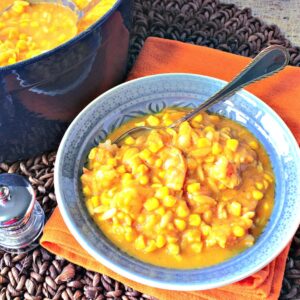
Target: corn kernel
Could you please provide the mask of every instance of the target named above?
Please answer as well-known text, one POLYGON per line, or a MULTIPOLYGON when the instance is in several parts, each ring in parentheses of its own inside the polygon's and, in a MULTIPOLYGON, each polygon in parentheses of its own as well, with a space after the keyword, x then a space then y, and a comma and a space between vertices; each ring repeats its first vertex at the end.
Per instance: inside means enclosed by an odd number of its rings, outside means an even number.
POLYGON ((199 138, 197 142, 197 147, 201 148, 210 147, 211 145, 211 143, 209 139, 205 138, 199 138))
POLYGON ((145 222, 145 216, 143 215, 139 215, 137 219, 138 223, 141 224, 145 222))
POLYGON ((160 168, 161 167, 163 163, 162 159, 158 159, 156 160, 155 161, 155 167, 160 168))
POLYGON ((137 172, 140 173, 146 173, 149 169, 146 165, 142 164, 137 167, 137 172))
MULTIPOLYGON (((174 236, 168 236, 166 237, 167 243, 171 244, 172 243, 177 243, 178 242, 178 238, 174 236)), ((173 224, 169 224, 173 226, 173 228, 174 228, 173 224)))
MULTIPOLYGON (((167 230, 171 232, 174 231, 175 231, 175 226, 173 224, 169 223, 168 225, 167 223, 167 230)), ((173 238, 167 237, 167 241, 170 242, 168 243, 173 242, 173 239, 176 239, 177 242, 177 238, 173 238)))
POLYGON ((177 142, 179 147, 184 148, 190 147, 191 140, 189 136, 187 135, 180 135, 178 138, 177 142))
POLYGON ((159 119, 157 117, 150 115, 146 120, 149 125, 152 126, 158 126, 160 123, 159 119))
POLYGON ((148 215, 146 218, 145 225, 145 227, 152 230, 153 226, 156 224, 157 220, 157 216, 153 214, 150 214, 152 215, 148 215))
POLYGON ((143 250, 147 253, 149 253, 155 251, 157 248, 156 244, 154 240, 150 240, 147 244, 146 248, 143 250))
POLYGON ((168 187, 164 186, 165 187, 161 187, 157 189, 155 193, 155 197, 160 198, 158 199, 162 199, 165 198, 168 194, 169 196, 169 191, 168 187))
POLYGON ((217 155, 221 153, 222 152, 222 148, 220 144, 216 142, 214 142, 212 146, 212 153, 213 155, 217 155))
POLYGON ((259 148, 259 144, 255 141, 254 140, 249 142, 249 146, 254 150, 257 150, 259 148))
POLYGON ((134 145, 135 143, 135 139, 133 137, 129 136, 125 138, 124 143, 127 145, 134 145))
POLYGON ((225 248, 227 240, 228 239, 224 236, 218 236, 217 240, 216 238, 218 244, 221 248, 225 248))
POLYGON ((177 207, 176 212, 177 216, 183 218, 187 216, 188 216, 189 212, 189 210, 186 204, 181 204, 177 207))
POLYGON ((140 177, 139 180, 140 184, 145 185, 149 182, 149 180, 148 176, 144 175, 140 177))
POLYGON ((214 138, 214 132, 212 131, 208 131, 210 132, 207 132, 205 136, 208 140, 212 141, 214 138))
POLYGON ((146 243, 145 239, 143 235, 139 235, 135 240, 135 247, 137 250, 141 250, 145 249, 146 245, 146 243))
POLYGON ((267 189, 269 185, 268 181, 264 179, 263 182, 265 190, 266 189, 267 189))
POLYGON ((237 216, 237 217, 241 215, 241 211, 242 207, 240 203, 235 201, 231 203, 229 207, 229 210, 230 214, 234 215, 232 216, 237 216))
POLYGON ((160 227, 163 228, 167 227, 168 223, 171 221, 172 217, 172 213, 169 211, 163 216, 162 217, 160 223, 160 227))
POLYGON ((192 183, 187 186, 187 191, 192 194, 195 193, 199 192, 200 190, 200 183, 192 183))
POLYGON ((90 196, 92 192, 90 188, 87 186, 85 186, 82 190, 83 193, 85 197, 90 196))
POLYGON ((212 220, 212 218, 213 214, 211 210, 207 210, 203 213, 202 218, 206 223, 210 223, 212 220))
POLYGON ((98 151, 97 147, 96 147, 92 149, 91 150, 88 156, 89 161, 90 160, 94 160, 96 156, 97 151, 98 151))
POLYGON ((236 139, 228 139, 226 142, 226 147, 232 151, 235 152, 237 150, 239 143, 240 142, 236 139))
POLYGON ((166 244, 166 240, 164 236, 162 235, 158 235, 156 239, 156 244, 157 248, 161 248, 166 244))
POLYGON ((167 207, 173 207, 177 201, 177 200, 174 196, 168 195, 164 197, 163 200, 163 204, 167 207))
POLYGON ((196 241, 200 238, 201 234, 200 231, 194 229, 190 229, 185 232, 184 233, 183 238, 187 240, 188 242, 192 242, 196 241))
POLYGON ((166 171, 162 170, 160 172, 159 170, 158 177, 162 179, 165 177, 166 173, 166 171))
POLYGON ((186 222, 183 220, 179 219, 175 219, 174 222, 175 225, 178 230, 183 231, 186 227, 186 222))
POLYGON ((157 153, 163 146, 163 144, 158 143, 150 142, 148 147, 151 152, 153 153, 157 153))
POLYGON ((265 173, 264 176, 264 178, 270 182, 271 183, 274 181, 272 177, 272 176, 267 173, 265 173))
POLYGON ((31 27, 35 28, 39 27, 39 23, 36 21, 32 21, 30 24, 31 27))
POLYGON ((201 219, 200 215, 196 214, 191 214, 189 217, 189 225, 192 226, 199 226, 201 223, 201 219))
POLYGON ((128 182, 128 181, 132 180, 133 176, 132 178, 132 174, 128 173, 124 173, 122 176, 122 181, 128 182))
POLYGON ((107 165, 114 166, 118 165, 117 164, 117 160, 114 158, 109 158, 107 161, 107 165))
POLYGON ((12 64, 16 63, 16 61, 17 61, 15 57, 11 57, 8 59, 8 63, 9 65, 12 64))
POLYGON ((159 202, 157 198, 151 197, 153 198, 149 198, 144 204, 145 209, 149 211, 152 211, 158 208, 159 206, 159 202))
POLYGON ((24 7, 20 2, 22 1, 16 1, 12 7, 12 10, 17 13, 20 14, 24 11, 24 7))
POLYGON ((201 231, 204 236, 208 236, 211 231, 211 227, 208 225, 202 223, 201 226, 201 231))
POLYGON ((249 234, 244 238, 244 240, 245 246, 249 247, 253 245, 255 240, 253 236, 249 234))
POLYGON ((123 157, 123 162, 125 162, 129 161, 134 158, 137 157, 138 153, 139 153, 139 149, 137 148, 132 148, 134 147, 130 148, 129 148, 124 152, 123 157))
POLYGON ((144 126, 147 124, 143 121, 141 122, 139 122, 135 123, 135 126, 139 127, 144 126))
POLYGON ((200 114, 196 116, 193 118, 193 121, 200 122, 202 122, 203 118, 204 117, 200 114))
POLYGON ((165 213, 165 208, 161 206, 160 207, 156 209, 156 213, 161 216, 163 216, 165 213))
POLYGON ((255 185, 257 189, 262 190, 264 188, 264 184, 260 182, 256 182, 255 185))
POLYGON ((196 242, 198 243, 193 243, 191 246, 192 251, 196 253, 201 253, 203 245, 201 242, 196 242))
POLYGON ((86 204, 89 214, 93 216, 94 214, 94 208, 91 202, 91 201, 88 200, 87 199, 86 204))
POLYGON ((174 123, 173 122, 171 119, 170 119, 166 119, 165 118, 164 123, 165 126, 169 126, 174 123))
POLYGON ((117 213, 117 218, 121 219, 122 221, 125 217, 125 216, 124 212, 121 211, 117 213))
POLYGON ((255 190, 253 192, 252 190, 252 195, 255 200, 261 200, 264 196, 264 195, 261 191, 255 190))
POLYGON ((152 155, 152 153, 147 149, 145 149, 139 153, 139 157, 144 160, 148 160, 152 155))
POLYGON ((245 229, 243 227, 239 226, 234 226, 233 229, 233 234, 237 237, 241 237, 245 235, 245 229))
POLYGON ((126 169, 124 165, 120 165, 122 166, 117 167, 117 172, 121 174, 122 174, 126 173, 126 169))
POLYGON ((132 242, 134 239, 134 233, 132 232, 126 232, 125 235, 125 240, 128 242, 132 242))
POLYGON ((214 132, 215 132, 215 130, 213 126, 207 126, 204 128, 204 132, 211 132, 209 131, 214 132))
POLYGON ((131 226, 132 222, 132 220, 127 214, 124 218, 124 222, 127 226, 131 226))
POLYGON ((21 50, 26 50, 27 49, 27 45, 26 41, 22 40, 19 40, 16 45, 16 47, 20 49, 21 50))
POLYGON ((152 178, 152 182, 155 184, 161 184, 160 178, 156 176, 153 176, 152 178))
POLYGON ((169 244, 168 244, 167 248, 169 254, 170 253, 172 255, 178 255, 180 251, 180 249, 178 245, 173 243, 169 244))

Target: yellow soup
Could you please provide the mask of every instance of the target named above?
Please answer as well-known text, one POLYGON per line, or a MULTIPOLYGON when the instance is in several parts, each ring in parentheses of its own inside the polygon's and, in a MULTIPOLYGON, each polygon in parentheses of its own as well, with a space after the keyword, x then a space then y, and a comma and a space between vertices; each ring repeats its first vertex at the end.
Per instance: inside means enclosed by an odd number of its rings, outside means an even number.
MULTIPOLYGON (((1 1, 0 11, 14 3, 12 7, 0 15, 0 66, 9 65, 32 57, 54 48, 74 37, 92 24, 106 13, 114 4, 117 0, 101 0, 99 4, 77 24, 77 17, 75 13, 68 8, 63 6, 51 3, 45 3, 31 4, 24 0, 10 1, 12 0, 6 0, 2 3, 1 1)), ((89 1, 85 0, 75 0, 76 4, 81 8, 87 5, 89 1)))
MULTIPOLYGON (((95 221, 108 238, 124 251, 146 262, 161 266, 176 268, 189 268, 209 266, 223 261, 251 246, 266 224, 272 211, 274 198, 274 177, 269 159, 263 147, 248 130, 231 120, 215 115, 202 113, 189 122, 184 122, 176 129, 153 130, 146 134, 126 138, 122 146, 113 145, 108 141, 92 149, 88 157, 88 164, 81 177, 82 185, 88 210, 95 221)), ((133 120, 116 130, 110 138, 113 139, 131 127, 146 125, 169 125, 187 111, 166 110, 158 114, 133 120)))

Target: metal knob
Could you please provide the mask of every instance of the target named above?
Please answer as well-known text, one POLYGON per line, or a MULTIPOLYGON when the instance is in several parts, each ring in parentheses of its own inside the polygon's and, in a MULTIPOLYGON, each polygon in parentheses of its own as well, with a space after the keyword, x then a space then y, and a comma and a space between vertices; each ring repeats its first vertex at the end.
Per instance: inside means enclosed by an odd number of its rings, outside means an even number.
POLYGON ((38 237, 42 231, 45 217, 42 208, 36 200, 34 190, 25 177, 15 174, 1 174, 0 177, 0 247, 9 252, 17 253, 29 251, 38 245, 38 237))

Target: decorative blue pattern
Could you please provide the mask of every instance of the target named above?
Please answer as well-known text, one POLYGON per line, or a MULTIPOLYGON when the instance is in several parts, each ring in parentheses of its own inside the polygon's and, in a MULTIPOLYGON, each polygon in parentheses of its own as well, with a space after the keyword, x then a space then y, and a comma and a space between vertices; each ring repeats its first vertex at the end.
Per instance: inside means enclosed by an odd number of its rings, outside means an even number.
POLYGON ((197 105, 221 88, 225 82, 208 77, 184 74, 167 74, 142 78, 121 85, 107 92, 99 97, 83 110, 70 126, 63 139, 57 157, 55 173, 55 185, 59 206, 65 221, 71 231, 80 244, 94 257, 108 267, 128 278, 156 287, 177 290, 195 290, 206 289, 221 286, 242 279, 260 269, 276 257, 287 244, 295 232, 299 224, 300 204, 300 160, 298 146, 294 138, 282 120, 266 105, 250 93, 243 91, 239 92, 223 103, 216 104, 211 110, 236 121, 246 127, 262 142, 270 157, 276 177, 276 193, 274 209, 270 220, 265 230, 253 246, 239 255, 223 263, 208 268, 188 270, 179 270, 156 267, 142 262, 124 253, 107 240, 88 215, 81 195, 79 179, 88 151, 107 136, 114 128, 118 127, 132 117, 157 112, 168 106, 193 107, 197 105))

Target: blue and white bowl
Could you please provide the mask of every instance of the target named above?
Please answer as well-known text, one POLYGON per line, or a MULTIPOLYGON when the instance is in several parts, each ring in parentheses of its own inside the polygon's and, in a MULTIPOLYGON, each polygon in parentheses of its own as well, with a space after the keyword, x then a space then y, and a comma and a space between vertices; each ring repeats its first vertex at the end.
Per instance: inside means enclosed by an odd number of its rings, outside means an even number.
POLYGON ((269 154, 276 178, 275 205, 270 219, 264 231, 253 246, 229 260, 211 267, 182 270, 158 267, 141 261, 126 254, 106 238, 88 214, 81 191, 80 182, 80 175, 90 149, 106 138, 108 134, 128 120, 134 117, 157 112, 168 106, 193 107, 198 105, 225 85, 224 81, 204 76, 184 74, 163 74, 134 80, 115 87, 99 97, 86 107, 77 117, 69 127, 62 141, 58 152, 55 170, 55 186, 60 210, 64 220, 72 234, 86 251, 101 263, 116 272, 132 280, 154 287, 173 290, 198 290, 214 288, 238 281, 260 270, 280 253, 292 238, 299 225, 300 207, 300 158, 298 146, 293 136, 285 124, 273 110, 255 96, 243 90, 237 93, 224 102, 211 107, 211 111, 227 117, 247 127, 261 142, 269 154))

